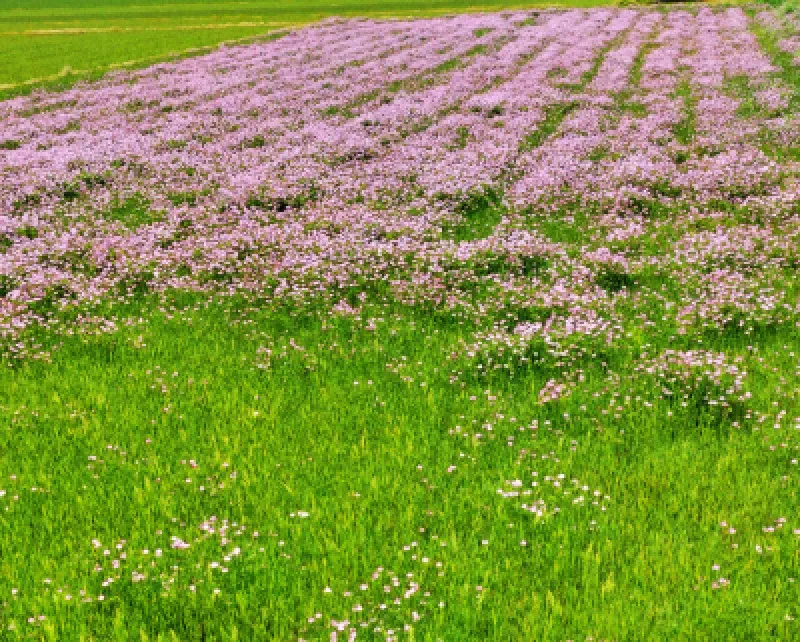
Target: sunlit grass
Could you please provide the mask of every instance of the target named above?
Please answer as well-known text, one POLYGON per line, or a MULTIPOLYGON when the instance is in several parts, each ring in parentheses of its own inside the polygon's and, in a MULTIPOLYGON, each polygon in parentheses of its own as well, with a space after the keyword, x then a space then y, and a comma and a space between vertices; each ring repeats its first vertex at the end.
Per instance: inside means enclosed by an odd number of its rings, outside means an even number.
MULTIPOLYGON (((0 406, 7 426, 0 469, 4 494, 0 525, 4 570, 0 590, 9 600, 4 620, 58 638, 121 639, 138 630, 150 638, 172 631, 181 639, 238 639, 319 637, 309 617, 353 619, 355 605, 376 609, 386 627, 411 625, 419 638, 563 639, 581 636, 624 639, 713 636, 722 624, 734 639, 763 639, 764 630, 789 638, 797 601, 796 537, 785 526, 768 535, 761 531, 797 509, 787 476, 798 447, 769 450, 792 426, 734 429, 713 408, 670 401, 644 380, 608 387, 607 367, 624 378, 639 352, 683 347, 672 336, 646 348, 633 342, 603 363, 586 362, 585 382, 573 396, 539 407, 534 400, 550 375, 545 365, 487 375, 445 359, 470 327, 454 317, 431 317, 404 306, 366 305, 358 318, 332 318, 322 309, 303 312, 252 308, 243 301, 187 302, 178 307, 162 303, 160 312, 128 311, 131 319, 144 319, 110 336, 66 339, 49 364, 21 364, 0 375, 0 406), (383 578, 373 591, 372 573, 379 567, 420 583, 419 594, 381 609, 383 578), (224 548, 197 528, 213 516, 247 527, 224 548), (520 508, 525 498, 499 494, 528 489, 548 503, 544 518, 520 508), (170 548, 173 535, 190 544, 188 549, 170 548), (543 479, 564 474, 559 490, 543 479), (25 620, 41 613, 49 619, 31 626, 25 620), (732 583, 712 589, 719 576, 732 583), (147 578, 130 582, 134 570, 147 578)), ((753 336, 712 339, 704 348, 742 356, 755 377, 752 407, 770 414, 771 392, 794 367, 800 346, 796 333, 788 330, 753 336)), ((799 411, 789 389, 779 404, 791 419, 799 411)))

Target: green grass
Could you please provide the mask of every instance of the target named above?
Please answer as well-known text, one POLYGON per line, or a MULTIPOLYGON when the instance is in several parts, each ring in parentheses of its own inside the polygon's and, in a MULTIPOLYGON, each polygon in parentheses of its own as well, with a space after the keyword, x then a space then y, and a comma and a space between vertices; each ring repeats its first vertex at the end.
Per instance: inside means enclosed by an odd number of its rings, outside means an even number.
POLYGON ((114 202, 110 208, 105 218, 109 220, 117 221, 129 229, 134 230, 144 225, 148 225, 164 219, 163 213, 152 211, 149 206, 149 202, 138 193, 124 200, 114 202))
POLYGON ((726 88, 729 94, 740 100, 740 104, 736 111, 737 116, 741 118, 749 118, 755 115, 759 115, 762 110, 758 104, 753 89, 750 84, 749 78, 745 75, 741 75, 726 79, 726 88))
POLYGON ((464 197, 455 209, 458 219, 454 224, 443 227, 442 237, 459 242, 484 238, 488 237, 494 230, 502 218, 504 212, 501 202, 501 195, 489 188, 480 191, 476 191, 464 197))
POLYGON ((556 132, 563 121, 576 107, 577 103, 558 103, 546 107, 544 117, 542 121, 534 131, 525 137, 520 146, 520 151, 525 152, 529 151, 541 146, 546 140, 556 132))
POLYGON ((464 11, 496 10, 554 5, 584 7, 606 4, 605 0, 556 0, 508 3, 501 0, 413 0, 407 3, 396 0, 344 0, 335 4, 318 0, 254 0, 247 2, 215 2, 132 0, 109 2, 86 0, 44 0, 40 2, 23 2, 16 0, 0 0, 0 99, 26 91, 37 86, 64 87, 79 79, 96 77, 116 66, 140 66, 195 50, 211 48, 225 41, 249 40, 269 33, 335 16, 406 17, 439 15, 464 11))
POLYGON ((696 112, 695 110, 697 99, 692 93, 691 85, 688 80, 683 80, 679 84, 675 91, 675 95, 684 101, 683 115, 681 119, 673 128, 673 133, 676 141, 683 145, 688 145, 693 141, 696 134, 695 126, 696 124, 696 112))
MULTIPOLYGON (((764 536, 760 529, 797 510, 796 496, 780 478, 792 453, 772 453, 765 446, 782 437, 730 428, 730 417, 694 398, 688 406, 657 396, 647 378, 625 381, 610 392, 599 361, 585 363, 586 382, 575 396, 536 408, 530 400, 552 373, 544 363, 509 374, 467 371, 453 384, 446 357, 471 328, 456 317, 399 306, 365 305, 361 321, 287 309, 262 309, 238 299, 210 303, 178 294, 157 313, 147 299, 127 312, 140 323, 111 336, 66 338, 50 364, 29 362, 0 373, 0 480, 1 594, 9 597, 2 619, 45 639, 319 639, 320 629, 306 619, 321 611, 324 619, 353 617, 352 605, 391 605, 379 613, 387 629, 412 624, 416 639, 717 639, 722 626, 727 639, 791 639, 797 630, 783 615, 796 615, 800 566, 788 532, 764 536), (496 492, 518 478, 563 512, 538 518, 496 492), (212 516, 247 527, 222 547, 218 537, 199 538, 198 525, 212 516), (419 582, 420 591, 396 608, 382 591, 390 573, 419 582), (543 480, 564 473, 567 497, 543 480), (731 579, 729 588, 711 589, 711 575, 731 579), (186 551, 169 548, 172 535, 192 543, 186 551), (25 618, 41 613, 48 618, 33 627, 25 618), (80 590, 104 602, 80 603, 80 590), (737 528, 736 536, 722 532, 721 521, 737 528), (380 566, 385 575, 374 584, 370 576, 380 566), (376 330, 365 330, 366 318, 376 318, 376 330), (109 561, 127 552, 117 571, 109 561), (130 582, 134 569, 148 578, 130 582), (755 544, 773 547, 760 555, 755 544)), ((781 372, 792 372, 800 341, 789 329, 746 337, 718 337, 703 347, 742 355, 754 372, 754 406, 767 412, 781 372), (770 368, 759 368, 746 347, 754 342, 770 368)), ((635 341, 605 356, 606 366, 623 375, 643 346, 635 341)), ((683 347, 663 336, 649 350, 683 347)), ((781 407, 797 416, 797 400, 784 396, 781 407)))

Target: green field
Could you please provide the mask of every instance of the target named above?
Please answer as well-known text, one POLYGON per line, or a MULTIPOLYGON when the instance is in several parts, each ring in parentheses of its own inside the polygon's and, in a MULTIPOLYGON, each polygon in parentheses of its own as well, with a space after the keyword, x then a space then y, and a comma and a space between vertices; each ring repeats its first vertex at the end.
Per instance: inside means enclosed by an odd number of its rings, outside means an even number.
MULTIPOLYGON (((769 434, 732 429, 726 411, 656 397, 647 379, 609 391, 605 368, 627 374, 642 345, 608 354, 608 363, 584 362, 586 382, 580 394, 536 409, 538 429, 530 429, 531 397, 551 374, 546 367, 484 377, 468 372, 455 387, 443 362, 471 325, 401 306, 367 305, 360 321, 333 320, 325 310, 261 309, 242 300, 205 302, 168 296, 154 315, 151 304, 116 314, 146 321, 106 338, 68 338, 49 364, 32 364, 0 374, 0 410, 6 419, 1 439, 4 498, 0 499, 3 585, 17 588, 26 610, 12 602, 6 617, 20 624, 27 615, 48 614, 35 630, 46 639, 165 639, 271 640, 318 639, 320 624, 302 625, 315 612, 348 614, 359 598, 378 605, 389 574, 420 584, 420 595, 384 613, 385 627, 401 629, 413 610, 420 614, 421 639, 520 640, 614 639, 619 640, 715 639, 736 640, 793 639, 794 623, 783 618, 794 611, 800 567, 789 528, 768 537, 771 554, 757 555, 762 527, 797 510, 794 484, 780 478, 787 465, 764 446, 769 434), (538 478, 542 494, 563 507, 561 516, 536 519, 496 492, 538 478), (197 538, 197 526, 212 515, 246 527, 223 551, 218 536, 194 542, 188 551, 169 550, 169 537, 197 538), (147 585, 121 580, 103 589, 110 558, 102 554, 124 539, 125 567, 163 578, 147 585), (734 590, 711 591, 712 565, 734 582, 734 590), (106 603, 80 604, 80 591, 110 595, 106 603), (565 474, 565 496, 543 480, 565 474), (489 421, 482 438, 467 437, 489 421), (385 569, 379 582, 369 579, 377 568, 385 569), (376 330, 365 331, 368 319, 376 319, 376 330), (242 554, 223 559, 235 545, 242 554), (735 539, 721 523, 737 527, 735 539)), ((747 358, 751 344, 771 367, 758 372, 753 407, 769 412, 772 395, 800 351, 797 332, 785 331, 711 340, 705 348, 747 358)), ((690 347, 665 336, 649 350, 690 347)), ((798 406, 788 390, 781 407, 796 415, 798 406)))
POLYGON ((106 2, 86 0, 48 0, 29 2, 0 0, 0 98, 22 92, 34 85, 49 84, 58 87, 82 77, 96 75, 116 65, 139 66, 194 49, 213 47, 222 42, 254 38, 269 32, 337 16, 404 17, 540 6, 586 7, 607 4, 604 0, 557 0, 542 2, 508 2, 504 0, 485 0, 478 2, 467 0, 341 0, 337 3, 318 0, 259 0, 247 2, 210 2, 137 0, 106 2))
MULTIPOLYGON (((676 114, 669 137, 641 148, 669 147, 675 158, 666 179, 645 183, 612 218, 610 201, 561 198, 522 207, 509 200, 525 159, 577 134, 568 119, 599 103, 605 138, 582 157, 593 170, 634 156, 637 127, 645 128, 657 89, 642 89, 646 58, 661 30, 641 43, 626 89, 613 94, 587 89, 627 35, 603 46, 576 84, 559 87, 575 101, 550 104, 523 139, 501 187, 432 196, 427 208, 452 200, 455 216, 436 220, 432 237, 389 226, 394 205, 385 192, 350 202, 356 217, 375 216, 372 238, 443 248, 434 270, 416 248, 383 273, 357 261, 349 280, 298 278, 271 269, 267 249, 248 244, 192 246, 175 277, 207 278, 208 291, 156 285, 161 262, 131 273, 104 294, 73 303, 60 283, 26 304, 41 317, 0 346, 0 641, 344 641, 356 626, 359 641, 763 641, 800 639, 800 438, 800 220, 796 190, 800 137, 768 138, 766 128, 707 147, 699 88, 687 67, 676 70, 676 114), (746 174, 721 197, 703 201, 679 178, 745 143, 754 146, 782 170, 773 183, 746 174), (609 321, 608 334, 576 331, 513 344, 518 328, 562 318, 592 325, 595 306, 609 321), (715 303, 705 284, 716 273, 733 294, 705 317, 695 310, 715 303), (237 257, 233 268, 188 264, 224 247, 237 257), (638 235, 612 237, 630 221, 642 225, 638 235), (534 231, 541 245, 518 243, 522 231, 534 231), (635 123, 629 140, 614 128, 622 121, 635 123), (253 273, 259 288, 231 288, 253 273), (452 248, 479 248, 459 259, 452 248), (604 260, 612 252, 632 267, 604 260)), ((507 7, 504 2, 390 1, 196 3, 0 1, 0 83, 6 95, 102 74, 114 63, 135 65, 336 15, 400 16, 507 7)), ((161 180, 173 208, 163 212, 136 191, 96 198, 122 171, 143 174, 147 160, 125 158, 101 174, 80 173, 20 198, 0 221, 0 268, 33 254, 82 282, 115 278, 124 258, 91 255, 111 234, 61 242, 73 230, 111 230, 117 243, 155 229, 159 259, 195 241, 207 212, 222 239, 233 229, 196 192, 177 192, 171 173, 161 180)), ((60 96, 20 107, 40 139, 0 135, 0 167, 13 179, 15 153, 49 158, 53 144, 89 133, 120 114, 141 129, 211 110, 188 101, 179 108, 124 93, 116 106, 82 122, 55 116, 85 112, 60 96)), ((775 67, 763 75, 788 96, 785 108, 761 106, 748 76, 727 77, 714 96, 736 99, 728 127, 734 132, 798 115, 800 72, 780 43, 788 34, 755 22, 750 11, 746 28, 775 67)), ((314 219, 318 193, 248 195, 254 222, 291 228, 311 246, 347 232, 336 208, 314 219)), ((430 89, 488 53, 484 43, 418 77, 355 98, 350 115, 316 104, 322 122, 350 122, 362 103, 430 89)), ((192 177, 199 140, 179 140, 167 129, 162 146, 187 155, 173 169, 192 177)), ((269 146, 263 135, 229 143, 229 167, 269 146)), ((500 105, 456 112, 506 128, 515 112, 500 105)), ((28 274, 0 272, 0 300, 22 292, 28 274)), ((437 139, 452 155, 469 147, 471 131, 462 125, 458 139, 437 139)), ((555 66, 540 83, 555 83, 570 70, 555 66)), ((0 333, 11 327, 17 309, 7 306, 0 333)), ((204 131, 232 137, 240 124, 204 131)))

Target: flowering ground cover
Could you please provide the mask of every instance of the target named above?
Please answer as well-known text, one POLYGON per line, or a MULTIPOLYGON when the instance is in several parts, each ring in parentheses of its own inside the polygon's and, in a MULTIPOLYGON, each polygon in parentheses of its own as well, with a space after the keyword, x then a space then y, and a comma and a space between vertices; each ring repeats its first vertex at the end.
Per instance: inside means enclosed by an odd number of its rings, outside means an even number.
POLYGON ((9 639, 549 640, 792 639, 799 636, 800 516, 797 490, 800 449, 799 163, 800 27, 794 18, 763 9, 680 7, 670 10, 608 9, 501 13, 403 21, 333 20, 262 43, 106 77, 101 82, 0 102, 0 566, 0 627, 9 639))

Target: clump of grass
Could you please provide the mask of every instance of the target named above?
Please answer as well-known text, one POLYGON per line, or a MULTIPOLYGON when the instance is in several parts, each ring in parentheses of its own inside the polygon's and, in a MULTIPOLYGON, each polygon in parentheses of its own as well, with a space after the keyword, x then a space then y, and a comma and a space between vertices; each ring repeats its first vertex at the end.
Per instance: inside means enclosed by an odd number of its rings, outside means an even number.
POLYGON ((63 127, 56 130, 56 133, 62 135, 72 132, 80 131, 81 127, 81 122, 78 120, 73 120, 68 123, 63 127))
POLYGON ((574 102, 551 105, 546 108, 544 118, 535 131, 526 136, 520 146, 520 151, 525 152, 529 151, 541 146, 547 139, 555 133, 560 125, 564 120, 578 105, 574 102))
POLYGON ((30 240, 35 240, 39 235, 38 228, 31 226, 22 226, 16 230, 17 235, 21 237, 26 238, 30 240))
POLYGON ((17 287, 17 282, 11 277, 7 275, 0 275, 0 299, 3 299, 17 287))
POLYGON ((456 139, 452 145, 452 149, 465 149, 470 139, 470 130, 465 126, 459 126, 456 131, 456 139))
POLYGON ((144 226, 159 222, 164 220, 164 214, 151 209, 149 201, 143 196, 138 193, 121 200, 117 197, 111 207, 105 215, 106 220, 117 221, 129 229, 134 230, 144 226))
POLYGON ((741 118, 750 118, 758 114, 762 111, 757 101, 749 79, 746 75, 741 75, 727 78, 725 82, 725 88, 728 93, 741 101, 739 106, 736 111, 736 115, 741 118))
POLYGON ((321 194, 318 188, 312 184, 305 189, 299 191, 294 194, 283 196, 279 196, 267 194, 254 194, 248 197, 246 202, 246 206, 251 208, 277 212, 281 213, 291 209, 299 209, 319 199, 321 194))
POLYGON ((684 102, 683 116, 680 121, 673 126, 673 134, 677 142, 683 145, 690 145, 696 136, 696 109, 697 98, 693 95, 690 82, 687 80, 682 80, 678 85, 675 92, 676 96, 682 98, 684 102))
POLYGON ((611 268, 606 268, 598 275, 597 280, 598 285, 605 290, 611 293, 617 293, 623 290, 631 290, 634 286, 635 282, 632 276, 625 272, 611 268))
POLYGON ((254 149, 259 148, 263 148, 266 144, 266 139, 261 135, 257 135, 252 138, 245 141, 242 145, 246 148, 254 149))
POLYGON ((458 219, 455 224, 443 226, 442 233, 443 238, 451 239, 457 242, 485 238, 490 235, 502 218, 504 210, 501 194, 489 186, 481 190, 475 190, 462 198, 455 204, 454 211, 458 219))

